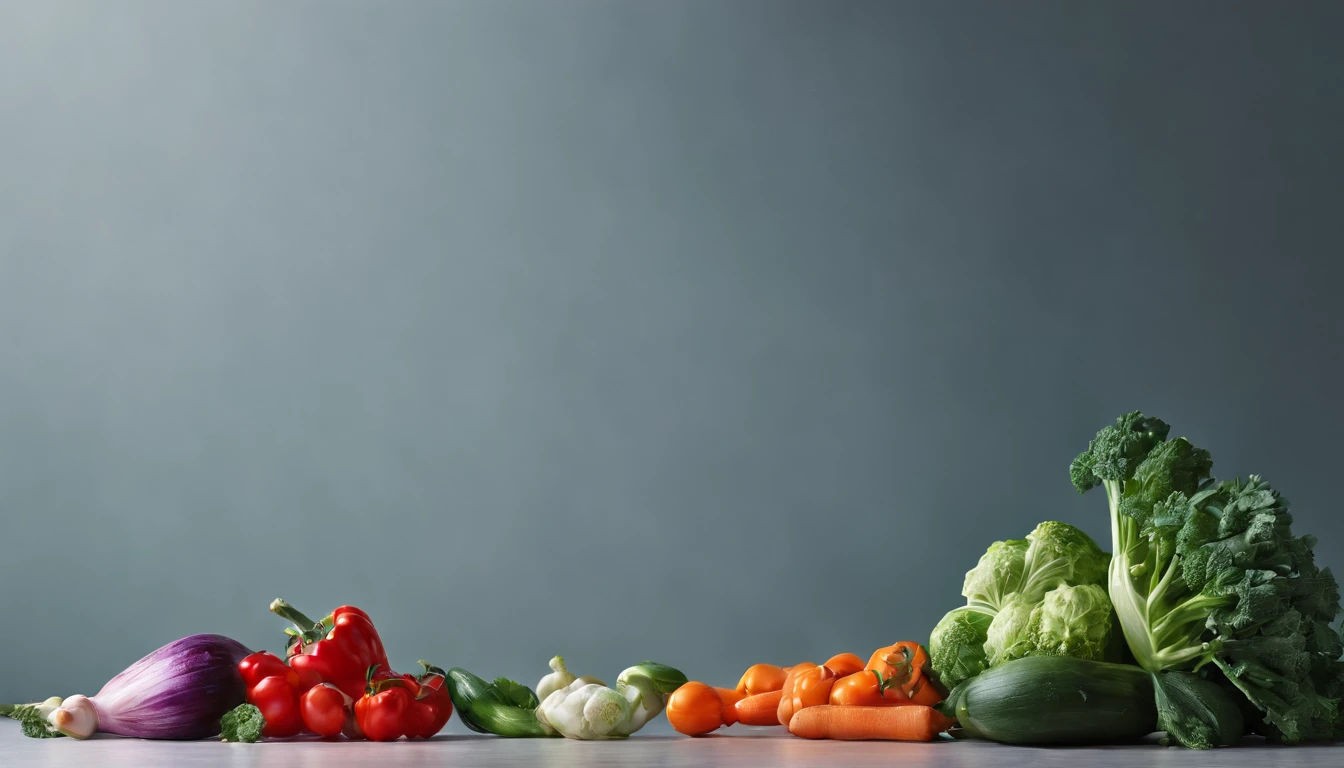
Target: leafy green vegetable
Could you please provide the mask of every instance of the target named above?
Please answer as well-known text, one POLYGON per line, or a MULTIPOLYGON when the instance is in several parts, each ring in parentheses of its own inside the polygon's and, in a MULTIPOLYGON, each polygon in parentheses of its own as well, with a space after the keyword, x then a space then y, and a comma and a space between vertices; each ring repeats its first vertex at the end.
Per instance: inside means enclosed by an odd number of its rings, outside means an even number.
POLYGON ((1110 558, 1083 531, 1062 522, 1044 521, 1024 539, 994 542, 964 579, 963 593, 968 605, 949 612, 932 631, 929 646, 931 664, 944 685, 952 687, 990 667, 1027 656, 1052 654, 1100 661, 1109 657, 1113 642, 1111 605, 1102 587, 1110 558))
POLYGON ((64 700, 59 697, 52 697, 44 701, 28 704, 6 705, 0 705, 0 715, 7 716, 21 723, 21 732, 26 736, 33 738, 52 738, 64 736, 48 719, 52 711, 60 707, 64 700))
POLYGON ((509 679, 500 677, 496 679, 492 685, 493 690, 501 702, 515 706, 533 709, 540 704, 534 692, 526 686, 509 679))
POLYGON ((1215 683, 1191 673, 1170 670, 1153 674, 1158 721, 1158 728, 1183 745, 1200 749, 1235 745, 1240 741, 1244 730, 1243 715, 1237 704, 1225 690, 1215 683))
POLYGON ((1022 597, 1016 596, 1003 606, 994 617, 987 631, 983 644, 987 666, 996 666, 1011 660, 1028 656, 1033 647, 1029 634, 1029 628, 1036 605, 1022 597))
POLYGON ((1020 589, 1025 569, 1028 544, 1026 540, 995 541, 981 557, 976 566, 966 574, 962 592, 968 605, 983 607, 996 612, 1020 589))
POLYGON ((65 736, 54 727, 45 717, 35 710, 28 710, 19 718, 23 735, 32 738, 52 738, 65 736))
POLYGON ((508 737, 543 737, 549 735, 538 722, 535 712, 539 704, 537 696, 526 686, 505 678, 499 678, 491 684, 461 668, 452 668, 446 675, 445 680, 455 709, 462 722, 472 731, 508 737))
POLYGON ((1111 640, 1112 608, 1104 590, 1093 583, 1074 586, 1062 585, 1046 593, 1041 601, 1031 602, 1020 596, 1015 597, 997 614, 989 628, 984 646, 989 666, 995 666, 1015 659, 1033 655, 1064 656, 1097 661, 1104 660, 1111 640))
POLYGON ((1111 634, 1113 610, 1104 588, 1093 584, 1083 584, 1076 586, 1061 586, 1046 594, 1042 602, 1033 608, 1027 632, 1033 655, 1066 656, 1091 660, 1103 660, 1111 634))
POLYGON ((242 704, 225 714, 221 719, 221 730, 222 740, 228 742, 235 742, 252 743, 258 741, 261 737, 265 723, 264 718, 256 706, 249 704, 242 704))
MULTIPOLYGON (((1344 686, 1343 642, 1331 625, 1340 610, 1338 586, 1330 570, 1316 567, 1311 536, 1294 537, 1287 502, 1257 476, 1218 483, 1211 478, 1211 455, 1182 438, 1168 440, 1169 425, 1134 411, 1101 431, 1070 467, 1071 480, 1081 493, 1100 485, 1108 496, 1114 553, 1108 579, 1110 597, 1125 638, 1138 664, 1153 673, 1169 670, 1195 672, 1212 663, 1262 715, 1255 727, 1264 735, 1288 743, 1344 737, 1339 708, 1344 686)), ((1189 695, 1172 694, 1170 684, 1165 692, 1172 737, 1190 746, 1208 746, 1224 736, 1221 724, 1207 732, 1184 724, 1210 721, 1197 710, 1217 711, 1225 708, 1209 704, 1209 686, 1191 685, 1189 695)))
POLYGON ((1026 537, 1028 544, 1023 582, 1016 592, 1027 600, 1035 599, 1060 586, 1104 583, 1110 558, 1088 535, 1076 527, 1060 522, 1048 521, 1042 523, 1026 537))
POLYGON ((932 631, 929 646, 930 662, 942 683, 950 688, 983 672, 989 665, 985 649, 988 631, 996 615, 993 611, 976 607, 966 606, 949 611, 932 631))
POLYGON ((1048 521, 1040 524, 1025 539, 994 542, 966 576, 962 593, 968 604, 998 611, 1012 599, 1019 598, 1034 602, 1050 590, 1062 585, 1104 583, 1109 557, 1081 530, 1062 522, 1048 521))

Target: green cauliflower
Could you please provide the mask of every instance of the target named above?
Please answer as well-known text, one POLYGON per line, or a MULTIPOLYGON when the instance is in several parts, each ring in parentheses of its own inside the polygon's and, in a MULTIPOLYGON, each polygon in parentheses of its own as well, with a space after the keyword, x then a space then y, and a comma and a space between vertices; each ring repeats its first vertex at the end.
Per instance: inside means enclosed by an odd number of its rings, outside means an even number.
POLYGON ((1026 632, 1029 651, 1022 655, 1040 655, 1063 656, 1099 661, 1104 661, 1112 635, 1114 610, 1104 588, 1094 584, 1084 584, 1076 586, 1060 586, 1046 594, 1043 600, 1032 609, 1026 632))
POLYGON ((980 559, 975 568, 966 573, 962 593, 967 599, 967 605, 983 608, 995 613, 1014 595, 1020 591, 1026 566, 1028 544, 1026 540, 995 541, 980 559))
POLYGON ((1030 655, 1033 647, 1029 631, 1033 618, 1034 608, 1039 607, 1040 603, 1033 603, 1015 594, 994 617, 983 643, 983 648, 987 662, 987 667, 997 666, 1008 661, 1030 655))
POLYGON ((931 664, 943 684, 950 688, 990 667, 1028 655, 1066 655, 1099 660, 1106 656, 1112 643, 1112 608, 1104 590, 1110 558, 1086 533, 1064 522, 1044 521, 1024 539, 994 542, 966 576, 962 593, 968 604, 949 612, 932 631, 929 647, 931 664))
POLYGON ((996 613, 969 606, 964 606, 948 612, 932 631, 929 648, 930 662, 942 682, 950 688, 963 680, 972 678, 989 667, 985 646, 988 631, 996 613))

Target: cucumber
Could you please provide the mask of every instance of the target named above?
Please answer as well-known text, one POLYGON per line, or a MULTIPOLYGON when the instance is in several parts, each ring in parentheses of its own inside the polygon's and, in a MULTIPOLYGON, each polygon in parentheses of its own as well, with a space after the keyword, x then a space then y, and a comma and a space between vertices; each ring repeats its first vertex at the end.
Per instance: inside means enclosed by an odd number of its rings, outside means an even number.
POLYGON ((535 713, 539 702, 531 689, 503 679, 490 683, 460 668, 453 668, 446 673, 446 685, 460 720, 472 731, 507 737, 546 737, 551 735, 540 724, 535 713))
POLYGON ((480 733, 491 733, 487 729, 476 723, 469 713, 473 703, 489 697, 489 683, 461 668, 452 668, 448 673, 445 683, 449 690, 451 700, 460 720, 471 730, 480 733))
POLYGON ((958 685, 938 708, 946 715, 957 719, 966 736, 1013 744, 1063 744, 1114 743, 1138 739, 1157 730, 1155 695, 1151 674, 1139 667, 1063 657, 1036 656, 1018 659, 988 670, 958 685))

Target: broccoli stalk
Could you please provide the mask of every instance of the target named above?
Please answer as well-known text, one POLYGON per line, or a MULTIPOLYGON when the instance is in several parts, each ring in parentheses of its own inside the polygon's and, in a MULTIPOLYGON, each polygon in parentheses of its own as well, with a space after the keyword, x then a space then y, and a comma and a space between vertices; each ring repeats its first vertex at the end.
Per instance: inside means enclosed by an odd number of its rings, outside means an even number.
POLYGON ((1071 480, 1081 493, 1102 484, 1107 494, 1114 551, 1108 574, 1109 591, 1123 634, 1138 664, 1156 675, 1160 713, 1172 736, 1189 746, 1209 747, 1227 738, 1229 706, 1217 699, 1224 689, 1240 691, 1263 715, 1262 734, 1290 743, 1342 735, 1338 706, 1344 683, 1340 636, 1330 626, 1340 609, 1338 587, 1329 570, 1316 568, 1311 550, 1315 539, 1292 536, 1286 500, 1257 477, 1214 484, 1210 454, 1181 438, 1168 440, 1169 425, 1134 411, 1101 431, 1070 467, 1071 480), (1224 687, 1177 676, 1193 673, 1207 679, 1210 662, 1233 687, 1224 687))
POLYGON ((1073 461, 1069 475, 1080 493, 1102 484, 1108 499, 1113 552, 1108 574, 1109 593, 1127 642, 1138 664, 1152 672, 1188 666, 1196 670, 1212 659, 1214 648, 1199 641, 1209 610, 1229 604, 1232 596, 1188 595, 1179 576, 1179 562, 1153 526, 1156 509, 1163 513, 1185 495, 1197 493, 1208 483, 1212 462, 1207 451, 1195 448, 1183 438, 1166 441, 1169 425, 1136 412, 1121 417, 1115 426, 1100 431, 1087 450, 1073 461))

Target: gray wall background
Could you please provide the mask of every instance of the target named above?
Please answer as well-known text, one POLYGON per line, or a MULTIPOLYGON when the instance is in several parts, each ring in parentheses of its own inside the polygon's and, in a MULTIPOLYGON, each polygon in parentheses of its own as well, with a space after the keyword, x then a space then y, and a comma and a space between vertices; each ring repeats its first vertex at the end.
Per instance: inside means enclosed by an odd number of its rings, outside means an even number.
POLYGON ((959 599, 960 578, 992 540, 1023 535, 1042 519, 1067 519, 1106 541, 1105 499, 1073 492, 1065 467, 1096 430, 1133 407, 1161 416, 1214 454, 1220 476, 1262 471, 1295 503, 1298 530, 1320 535, 1319 559, 1344 568, 1339 469, 1344 152, 1344 3, 234 2, 8 2, 0 3, 0 652, 0 701, 88 692, 145 652, 189 632, 224 632, 255 648, 279 649, 283 623, 265 610, 277 594, 316 614, 348 601, 372 612, 399 666, 421 658, 536 683, 554 652, 603 677, 648 656, 723 685, 756 660, 789 663, 919 638, 959 599))

